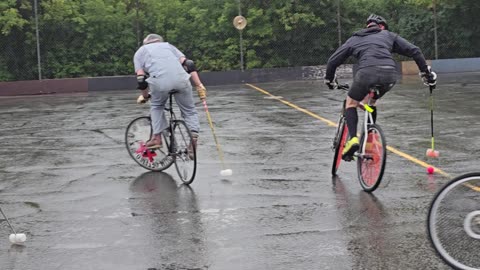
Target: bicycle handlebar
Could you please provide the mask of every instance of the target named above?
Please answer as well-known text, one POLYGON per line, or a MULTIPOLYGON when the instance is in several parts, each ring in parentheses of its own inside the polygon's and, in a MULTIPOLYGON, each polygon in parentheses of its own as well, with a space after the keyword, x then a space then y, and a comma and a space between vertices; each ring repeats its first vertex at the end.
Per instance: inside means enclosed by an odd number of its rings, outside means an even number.
MULTIPOLYGON (((350 87, 348 83, 343 84, 339 84, 337 81, 337 85, 335 89, 344 90, 348 90, 350 87)), ((429 88, 430 92, 431 92, 436 88, 436 84, 432 85, 428 84, 425 84, 430 87, 429 88)))
POLYGON ((346 84, 337 84, 336 90, 337 89, 344 90, 348 90, 350 88, 348 83, 344 83, 346 84))

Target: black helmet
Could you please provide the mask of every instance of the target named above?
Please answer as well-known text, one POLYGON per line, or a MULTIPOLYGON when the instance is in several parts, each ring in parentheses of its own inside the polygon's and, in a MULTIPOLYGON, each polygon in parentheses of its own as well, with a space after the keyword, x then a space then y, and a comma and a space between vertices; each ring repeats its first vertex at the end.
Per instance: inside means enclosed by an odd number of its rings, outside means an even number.
POLYGON ((367 25, 371 23, 371 22, 375 22, 373 23, 384 25, 385 29, 388 30, 388 25, 386 21, 383 17, 379 16, 380 15, 371 14, 367 19, 366 23, 367 25))

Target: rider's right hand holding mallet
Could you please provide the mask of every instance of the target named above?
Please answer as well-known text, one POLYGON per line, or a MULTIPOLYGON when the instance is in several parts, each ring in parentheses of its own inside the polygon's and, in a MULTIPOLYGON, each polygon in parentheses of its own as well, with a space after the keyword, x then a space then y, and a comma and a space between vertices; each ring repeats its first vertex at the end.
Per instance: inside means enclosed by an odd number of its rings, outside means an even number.
POLYGON ((226 169, 223 157, 223 154, 221 150, 220 145, 218 142, 213 125, 213 123, 210 115, 206 101, 206 89, 199 79, 198 73, 199 72, 195 71, 190 73, 193 81, 196 86, 196 89, 199 97, 203 104, 207 117, 214 139, 219 156, 220 159, 222 164, 222 168, 223 168, 220 173, 223 176, 229 176, 233 174, 232 170, 230 169, 226 169))
POLYGON ((427 157, 438 158, 439 156, 439 151, 435 150, 434 143, 434 139, 433 118, 433 108, 434 104, 433 99, 433 89, 435 89, 437 77, 436 73, 432 71, 430 66, 428 66, 428 71, 426 72, 421 72, 420 75, 421 76, 423 80, 425 85, 429 86, 430 95, 430 99, 431 123, 431 148, 427 149, 426 153, 427 157))

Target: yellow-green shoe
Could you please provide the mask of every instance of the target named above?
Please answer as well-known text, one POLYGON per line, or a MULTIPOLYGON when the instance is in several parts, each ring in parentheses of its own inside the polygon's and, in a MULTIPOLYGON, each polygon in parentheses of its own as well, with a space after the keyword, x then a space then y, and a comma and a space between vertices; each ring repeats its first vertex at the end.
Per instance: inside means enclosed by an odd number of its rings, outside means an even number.
POLYGON ((352 157, 354 154, 359 148, 359 139, 356 137, 352 137, 345 145, 342 154, 342 158, 348 157, 352 157))

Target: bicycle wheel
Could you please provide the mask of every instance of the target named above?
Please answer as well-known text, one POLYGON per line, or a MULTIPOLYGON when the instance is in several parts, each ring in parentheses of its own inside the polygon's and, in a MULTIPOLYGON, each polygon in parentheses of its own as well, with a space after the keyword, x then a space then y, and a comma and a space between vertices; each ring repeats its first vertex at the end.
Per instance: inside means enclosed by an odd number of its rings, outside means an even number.
POLYGON ((332 175, 336 175, 336 173, 339 167, 342 160, 342 152, 348 136, 348 129, 346 125, 345 119, 342 115, 339 119, 337 126, 337 131, 333 142, 333 146, 334 156, 332 166, 332 175))
POLYGON ((477 254, 480 249, 480 172, 475 172, 462 175, 453 179, 449 182, 437 193, 432 201, 428 214, 427 225, 429 239, 437 253, 443 260, 451 266, 458 269, 480 269, 480 259, 477 254))
POLYGON ((153 171, 163 171, 172 165, 174 160, 172 156, 168 154, 168 141, 166 136, 162 133, 163 140, 163 144, 161 148, 153 149, 147 149, 144 144, 151 138, 152 134, 151 119, 147 116, 142 116, 131 121, 127 127, 125 134, 125 142, 128 153, 133 160, 143 168, 153 171))
POLYGON ((374 191, 379 185, 382 179, 386 162, 386 140, 380 127, 375 124, 369 124, 367 127, 367 139, 365 140, 365 134, 362 134, 360 144, 360 150, 365 149, 363 155, 359 156, 357 160, 357 170, 360 183, 363 189, 368 192, 374 191), (366 145, 364 146, 366 140, 366 145))
POLYGON ((174 138, 175 142, 174 146, 175 166, 178 174, 182 181, 186 184, 191 184, 195 178, 197 157, 196 156, 196 150, 190 130, 187 127, 184 121, 180 120, 174 120, 174 138))

